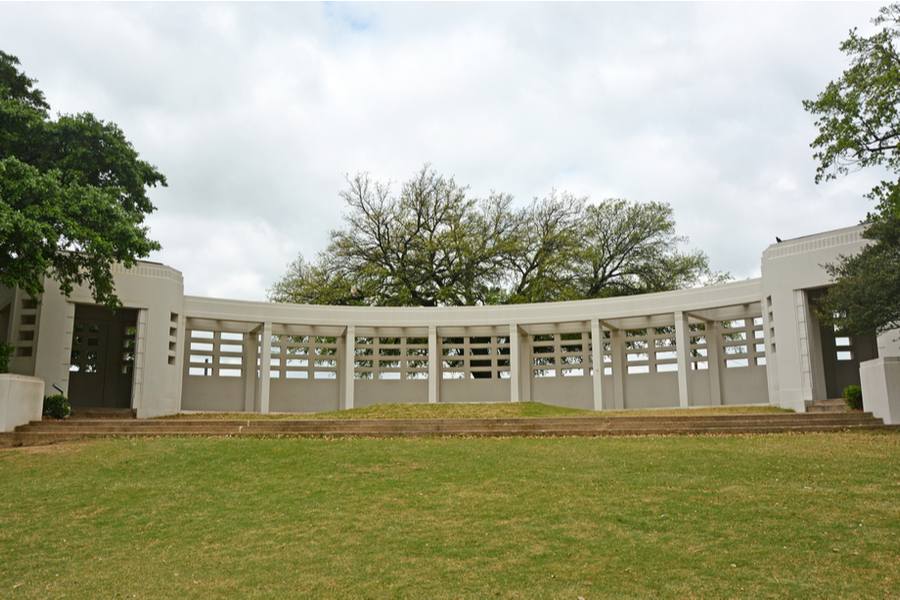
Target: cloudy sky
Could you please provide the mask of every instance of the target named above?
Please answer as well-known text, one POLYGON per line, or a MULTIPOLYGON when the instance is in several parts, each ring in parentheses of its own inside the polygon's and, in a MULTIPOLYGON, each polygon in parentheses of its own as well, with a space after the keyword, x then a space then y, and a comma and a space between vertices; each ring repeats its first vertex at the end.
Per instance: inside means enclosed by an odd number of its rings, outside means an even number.
POLYGON ((167 175, 169 187, 150 191, 157 210, 147 221, 164 249, 150 257, 184 272, 186 294, 259 301, 299 253, 311 258, 326 246, 329 231, 342 226, 344 175, 366 170, 379 179, 404 182, 427 162, 480 197, 493 190, 510 193, 523 205, 558 188, 598 201, 608 197, 667 202, 674 208, 679 233, 710 256, 712 267, 740 278, 758 276, 761 252, 778 236, 787 239, 858 223, 872 206, 863 196, 880 174, 862 173, 817 186, 810 144, 817 130, 800 101, 813 98, 848 65, 838 46, 854 26, 867 33, 881 3, 440 3, 66 4, 1 2, 0 49, 19 57, 26 75, 37 79, 54 113, 88 112, 119 125, 144 159, 167 175))

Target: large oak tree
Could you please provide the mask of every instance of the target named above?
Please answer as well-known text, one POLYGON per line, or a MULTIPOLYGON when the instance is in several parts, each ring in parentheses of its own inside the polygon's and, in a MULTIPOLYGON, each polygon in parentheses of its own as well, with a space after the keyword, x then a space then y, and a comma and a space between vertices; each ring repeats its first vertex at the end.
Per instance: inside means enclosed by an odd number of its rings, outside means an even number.
MULTIPOLYGON (((900 56, 897 45, 900 34, 900 5, 894 4, 882 8, 872 22, 881 29, 870 37, 860 36, 855 27, 839 48, 850 58, 850 65, 840 78, 830 83, 817 99, 803 102, 805 109, 817 117, 818 136, 811 145, 819 162, 816 177, 817 184, 868 167, 885 168, 896 177, 900 176, 900 56)), ((900 185, 900 178, 879 182, 867 196, 878 204, 867 218, 868 225, 864 236, 874 242, 857 254, 826 267, 835 282, 823 299, 820 317, 848 334, 869 335, 900 327, 900 185)))
POLYGON ((484 199, 470 198, 468 188, 440 175, 426 165, 395 194, 388 183, 373 180, 367 172, 347 178, 348 188, 340 193, 347 206, 345 227, 332 231, 329 246, 311 263, 301 256, 289 266, 287 273, 269 291, 269 300, 294 303, 414 306, 449 306, 570 300, 671 290, 695 285, 722 276, 710 273, 706 255, 698 251, 683 253, 677 247, 687 240, 676 235, 673 213, 667 204, 607 200, 595 205, 566 193, 553 191, 549 196, 517 209, 508 194, 492 193, 484 199))
POLYGON ((69 295, 77 284, 88 283, 96 301, 114 307, 118 304, 111 268, 116 262, 128 267, 161 246, 149 238, 143 218, 155 209, 146 193, 149 186, 166 185, 165 177, 153 166, 141 160, 118 126, 98 119, 89 113, 51 117, 43 94, 19 68, 19 59, 0 50, 0 283, 8 287, 19 286, 34 297, 42 293, 44 276, 50 276, 59 281, 63 292, 69 295))

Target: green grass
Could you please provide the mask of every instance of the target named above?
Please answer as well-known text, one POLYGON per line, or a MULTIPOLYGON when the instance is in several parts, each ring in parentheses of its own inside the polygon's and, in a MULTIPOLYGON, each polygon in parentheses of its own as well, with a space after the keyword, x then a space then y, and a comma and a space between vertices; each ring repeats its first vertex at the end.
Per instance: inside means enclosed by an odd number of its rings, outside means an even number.
POLYGON ((0 451, 0 598, 597 598, 608 597, 896 598, 900 589, 900 435, 889 433, 614 438, 410 439, 187 438, 117 439, 0 451))
POLYGON ((792 411, 769 406, 734 406, 702 407, 686 409, 672 409, 597 411, 560 407, 535 402, 507 403, 490 403, 404 404, 378 404, 367 407, 320 413, 286 413, 263 415, 252 413, 191 413, 160 417, 166 419, 371 419, 464 418, 529 418, 591 416, 641 416, 732 414, 754 414, 792 411))

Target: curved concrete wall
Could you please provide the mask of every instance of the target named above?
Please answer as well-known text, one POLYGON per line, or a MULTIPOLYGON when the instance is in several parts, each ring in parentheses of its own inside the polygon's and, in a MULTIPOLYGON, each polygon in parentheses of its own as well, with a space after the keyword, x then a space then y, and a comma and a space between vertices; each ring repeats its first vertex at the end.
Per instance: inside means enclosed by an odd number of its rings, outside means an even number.
MULTIPOLYGON (((814 308, 816 291, 830 284, 822 264, 859 250, 865 242, 860 226, 772 245, 762 253, 762 278, 674 292, 574 302, 503 306, 419 308, 346 307, 277 304, 184 296, 181 273, 167 266, 144 263, 116 273, 117 291, 126 307, 138 310, 133 357, 133 406, 142 417, 184 411, 316 412, 386 402, 515 402, 532 400, 559 405, 600 410, 653 407, 683 407, 728 404, 771 404, 803 410, 806 402, 824 394, 822 370, 833 364, 834 339, 824 355, 814 308)), ((67 385, 76 305, 91 302, 88 290, 78 289, 67 300, 50 281, 39 305, 15 291, 0 292, 0 321, 7 339, 20 342, 15 371, 42 377, 47 384, 67 385)), ((890 354, 897 345, 880 339, 878 352, 890 354)), ((837 355, 853 356, 857 348, 841 346, 837 355)))

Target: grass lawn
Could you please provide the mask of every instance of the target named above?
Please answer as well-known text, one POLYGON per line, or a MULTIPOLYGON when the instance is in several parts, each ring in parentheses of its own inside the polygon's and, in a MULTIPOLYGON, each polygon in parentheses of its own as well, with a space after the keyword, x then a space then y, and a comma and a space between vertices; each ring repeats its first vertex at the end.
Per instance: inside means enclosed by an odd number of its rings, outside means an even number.
POLYGON ((0 598, 587 598, 623 597, 712 598, 900 597, 900 435, 894 432, 828 434, 610 438, 398 439, 202 438, 115 439, 0 451, 0 598))

